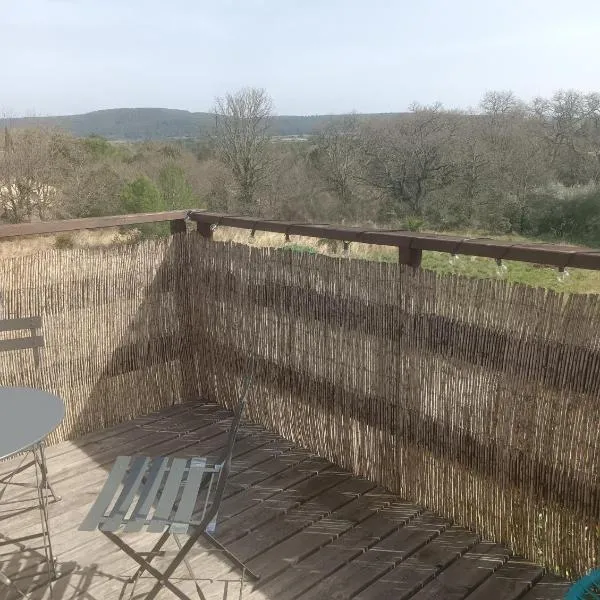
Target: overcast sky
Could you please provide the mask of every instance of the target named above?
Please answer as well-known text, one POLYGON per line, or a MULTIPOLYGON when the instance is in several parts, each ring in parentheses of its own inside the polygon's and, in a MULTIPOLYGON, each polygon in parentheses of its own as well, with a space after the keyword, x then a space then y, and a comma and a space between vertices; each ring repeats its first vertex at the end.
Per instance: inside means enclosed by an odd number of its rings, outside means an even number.
POLYGON ((298 114, 403 111, 413 101, 428 103, 440 100, 447 108, 475 106, 486 89, 511 89, 525 100, 563 88, 600 92, 600 0, 505 0, 501 2, 458 0, 171 0, 0 0, 0 63, 0 110, 13 116, 63 114, 118 107, 165 107, 200 111, 211 110, 215 97, 245 86, 264 87, 273 96, 277 114, 298 114))

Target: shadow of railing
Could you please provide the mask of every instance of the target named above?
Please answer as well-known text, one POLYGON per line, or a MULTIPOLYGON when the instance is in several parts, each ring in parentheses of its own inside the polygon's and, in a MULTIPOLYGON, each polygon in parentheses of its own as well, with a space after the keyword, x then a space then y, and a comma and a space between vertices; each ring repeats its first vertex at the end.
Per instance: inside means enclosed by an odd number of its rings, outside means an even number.
MULTIPOLYGON (((28 594, 29 599, 34 600, 49 597, 49 587, 45 556, 30 544, 17 543, 12 544, 11 539, 0 536, 3 545, 0 549, 0 559, 3 574, 9 577, 12 583, 10 587, 0 584, 0 600, 7 600, 19 597, 19 594, 28 594)), ((127 577, 120 577, 102 570, 101 566, 95 563, 82 565, 75 561, 58 562, 58 570, 57 577, 51 584, 52 600, 70 600, 74 598, 92 600, 103 600, 105 596, 101 589, 98 595, 94 594, 93 588, 109 581, 117 582, 125 588, 127 581, 127 577)))

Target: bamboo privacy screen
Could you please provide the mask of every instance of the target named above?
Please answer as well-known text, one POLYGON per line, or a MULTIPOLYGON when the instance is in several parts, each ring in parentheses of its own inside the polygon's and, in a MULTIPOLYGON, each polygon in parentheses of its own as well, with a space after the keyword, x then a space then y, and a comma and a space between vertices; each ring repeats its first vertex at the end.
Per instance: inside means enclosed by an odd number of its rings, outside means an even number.
POLYGON ((200 349, 196 357, 202 396, 225 404, 232 395, 228 385, 250 367, 255 373, 255 390, 248 409, 252 418, 354 472, 375 479, 401 495, 449 516, 562 573, 577 574, 600 562, 600 413, 597 401, 600 383, 600 303, 597 297, 562 295, 503 282, 450 277, 400 266, 203 242, 194 238, 190 243, 193 336, 200 349))
POLYGON ((176 247, 165 240, 138 245, 105 249, 56 251, 0 261, 0 287, 1 291, 0 318, 42 316, 45 346, 41 351, 41 365, 36 369, 31 350, 0 353, 0 385, 24 385, 52 391, 64 399, 66 406, 66 418, 50 439, 50 443, 78 436, 178 402, 183 397, 181 372, 177 288, 183 277, 172 249, 176 247))
POLYGON ((229 405, 245 372, 255 372, 249 417, 347 468, 378 481, 407 498, 427 505, 563 573, 578 574, 600 561, 600 489, 600 415, 598 397, 600 382, 600 302, 596 296, 562 296, 502 282, 438 276, 392 264, 382 264, 207 242, 195 235, 179 235, 172 239, 103 250, 72 250, 0 262, 4 317, 42 315, 47 344, 38 371, 26 353, 0 354, 0 385, 35 385, 61 394, 68 404, 68 417, 55 439, 71 437, 195 396, 229 405))

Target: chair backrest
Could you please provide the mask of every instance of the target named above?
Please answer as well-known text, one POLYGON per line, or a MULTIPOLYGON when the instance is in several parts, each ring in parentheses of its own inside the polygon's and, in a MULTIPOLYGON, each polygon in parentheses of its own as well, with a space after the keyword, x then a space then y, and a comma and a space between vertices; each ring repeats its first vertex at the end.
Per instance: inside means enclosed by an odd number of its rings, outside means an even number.
POLYGON ((234 410, 234 415, 230 429, 227 444, 223 452, 217 463, 221 463, 225 464, 228 460, 230 463, 237 435, 246 403, 246 398, 251 382, 251 377, 249 376, 244 379, 242 391, 240 398, 236 407, 234 410))
POLYGON ((34 358, 35 366, 39 368, 40 362, 40 348, 45 346, 44 338, 40 331, 42 327, 42 318, 38 316, 23 318, 0 319, 0 332, 17 332, 21 333, 26 331, 28 335, 23 335, 9 339, 0 339, 0 352, 32 349, 34 358))
POLYGON ((240 399, 235 410, 229 433, 227 446, 217 463, 220 465, 218 480, 210 508, 206 511, 199 526, 201 529, 205 529, 210 525, 214 526, 216 517, 228 478, 231 466, 231 462, 237 434, 240 424, 246 403, 246 398, 252 379, 251 375, 244 379, 242 392, 240 399))

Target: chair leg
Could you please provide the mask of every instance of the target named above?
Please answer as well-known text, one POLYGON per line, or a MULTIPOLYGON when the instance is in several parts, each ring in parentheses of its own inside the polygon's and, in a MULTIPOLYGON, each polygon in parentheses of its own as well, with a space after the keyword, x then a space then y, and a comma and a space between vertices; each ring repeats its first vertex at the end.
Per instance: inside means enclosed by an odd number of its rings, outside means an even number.
POLYGON ((160 591, 164 581, 169 578, 185 558, 187 554, 200 537, 203 536, 223 552, 233 562, 241 568, 243 573, 248 573, 254 580, 258 580, 259 576, 252 571, 239 559, 212 536, 203 530, 189 537, 185 544, 182 545, 178 553, 171 563, 163 573, 163 581, 159 580, 147 595, 145 600, 153 600, 160 591))
POLYGON ((100 531, 143 568, 143 571, 147 571, 157 579, 157 582, 145 599, 155 598, 162 588, 166 588, 182 600, 191 600, 187 595, 170 582, 168 578, 172 573, 162 573, 156 569, 145 560, 130 546, 113 533, 101 530, 100 531))
MULTIPOLYGON (((150 553, 150 557, 147 559, 147 563, 150 564, 156 554, 160 549, 165 544, 168 539, 169 535, 169 531, 162 534, 158 541, 152 549, 150 553)), ((143 573, 146 570, 144 566, 140 566, 140 567, 133 576, 130 577, 129 582, 131 583, 135 583, 143 573)))
MULTIPOLYGON (((196 588, 198 594, 201 600, 206 600, 206 599, 196 579, 195 575, 191 566, 187 558, 184 558, 184 563, 192 580, 194 581, 196 588)), ((177 534, 173 534, 173 537, 180 551, 182 549, 182 545, 177 536, 177 534)))
POLYGON ((145 600, 153 600, 161 590, 161 586, 166 584, 165 583, 185 558, 188 552, 200 537, 200 532, 190 537, 181 547, 175 558, 167 568, 162 575, 162 581, 159 580, 150 591, 145 600))

